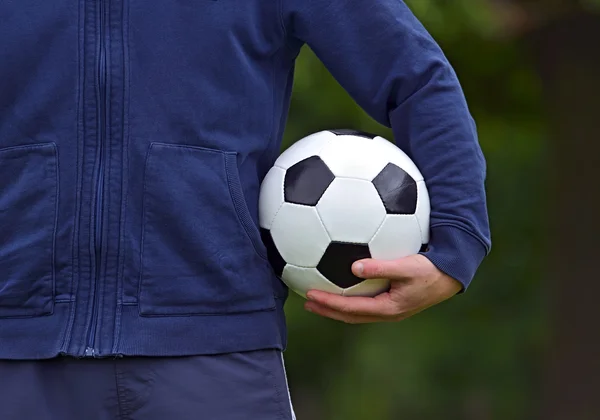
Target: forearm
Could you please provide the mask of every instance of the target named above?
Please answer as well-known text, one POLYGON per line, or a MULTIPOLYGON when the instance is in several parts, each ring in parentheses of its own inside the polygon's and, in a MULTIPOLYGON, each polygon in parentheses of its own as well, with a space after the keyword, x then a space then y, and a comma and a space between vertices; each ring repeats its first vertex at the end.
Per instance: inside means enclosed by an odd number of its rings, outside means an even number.
POLYGON ((398 0, 375 0, 368 2, 360 0, 282 0, 282 21, 290 38, 308 43, 334 76, 365 111, 382 124, 392 127, 395 141, 415 162, 424 176, 431 200, 431 234, 429 248, 424 254, 440 269, 467 287, 480 263, 490 248, 490 239, 484 185, 486 167, 477 137, 475 126, 455 72, 437 44, 404 3, 398 0))

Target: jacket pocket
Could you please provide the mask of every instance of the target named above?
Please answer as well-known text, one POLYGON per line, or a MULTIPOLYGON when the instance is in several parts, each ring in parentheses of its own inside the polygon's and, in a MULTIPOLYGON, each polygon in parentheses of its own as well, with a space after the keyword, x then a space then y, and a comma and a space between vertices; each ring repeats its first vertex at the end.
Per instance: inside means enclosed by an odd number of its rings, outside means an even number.
POLYGON ((52 314, 54 301, 54 249, 57 212, 58 173, 56 148, 53 143, 0 149, 0 317, 28 317, 52 314))
POLYGON ((153 143, 150 147, 145 167, 144 199, 139 298, 140 314, 149 316, 158 315, 219 314, 265 310, 275 306, 271 287, 271 271, 266 259, 258 228, 251 218, 240 184, 236 154, 198 147, 153 143))

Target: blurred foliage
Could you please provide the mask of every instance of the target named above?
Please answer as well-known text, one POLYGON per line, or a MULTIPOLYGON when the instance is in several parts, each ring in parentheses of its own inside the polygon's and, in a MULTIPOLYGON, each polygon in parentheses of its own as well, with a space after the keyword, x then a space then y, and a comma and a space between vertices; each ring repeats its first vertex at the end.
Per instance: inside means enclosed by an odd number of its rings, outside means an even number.
MULTIPOLYGON (((402 323, 386 325, 350 326, 305 313, 300 297, 291 296, 286 308, 289 322, 290 340, 286 358, 294 401, 299 419, 358 420, 418 419, 475 420, 529 420, 538 400, 537 388, 543 361, 541 356, 547 337, 545 294, 542 288, 546 189, 544 182, 546 147, 545 121, 542 113, 540 85, 526 53, 514 39, 494 36, 500 27, 487 0, 413 0, 408 3, 442 47, 458 74, 479 129, 480 141, 488 162, 488 197, 494 247, 468 292, 402 323)), ((309 49, 305 48, 299 57, 292 105, 283 147, 312 132, 328 128, 354 128, 374 132, 391 139, 391 131, 375 122, 354 103, 309 49)))

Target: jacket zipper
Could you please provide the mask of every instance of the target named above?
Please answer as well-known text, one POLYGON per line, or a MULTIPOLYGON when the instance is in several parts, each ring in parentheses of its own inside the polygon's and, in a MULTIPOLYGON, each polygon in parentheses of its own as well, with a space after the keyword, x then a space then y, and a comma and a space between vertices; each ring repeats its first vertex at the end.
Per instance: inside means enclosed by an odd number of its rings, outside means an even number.
POLYGON ((92 307, 92 315, 87 338, 87 346, 85 352, 85 356, 92 357, 96 357, 95 341, 98 318, 98 309, 99 303, 98 288, 98 284, 100 280, 102 255, 102 226, 103 222, 104 178, 105 153, 106 141, 106 126, 107 120, 106 116, 107 104, 107 74, 106 49, 108 33, 106 29, 106 0, 99 0, 99 48, 98 71, 97 87, 98 131, 98 146, 99 150, 98 155, 95 186, 96 192, 94 214, 95 219, 94 230, 95 270, 92 287, 93 290, 91 299, 92 307))

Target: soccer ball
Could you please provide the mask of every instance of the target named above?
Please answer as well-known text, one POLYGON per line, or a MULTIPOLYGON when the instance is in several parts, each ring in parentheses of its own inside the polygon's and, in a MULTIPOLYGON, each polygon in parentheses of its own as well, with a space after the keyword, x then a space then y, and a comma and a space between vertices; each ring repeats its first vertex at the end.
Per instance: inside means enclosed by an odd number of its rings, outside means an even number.
POLYGON ((259 219, 262 237, 267 249, 270 262, 278 276, 292 290, 304 297, 311 288, 347 296, 374 296, 389 289, 389 279, 360 279, 352 274, 351 263, 363 258, 396 259, 418 253, 428 243, 429 235, 430 201, 424 179, 414 162, 399 148, 384 138, 366 133, 350 130, 328 130, 315 133, 298 141, 281 154, 262 182, 259 200, 259 219))

